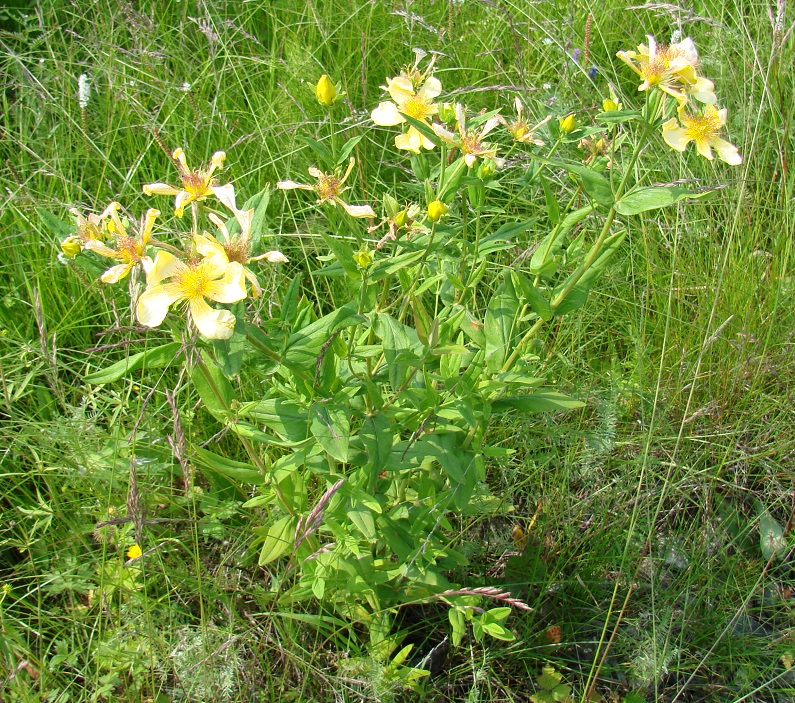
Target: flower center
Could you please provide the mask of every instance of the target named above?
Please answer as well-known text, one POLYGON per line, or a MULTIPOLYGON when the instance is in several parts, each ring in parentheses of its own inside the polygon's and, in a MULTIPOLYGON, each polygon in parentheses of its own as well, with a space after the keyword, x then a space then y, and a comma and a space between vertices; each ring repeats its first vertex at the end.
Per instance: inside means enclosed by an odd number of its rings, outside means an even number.
POLYGON ((211 287, 213 280, 209 275, 205 267, 201 263, 190 268, 179 276, 177 283, 182 294, 189 300, 195 300, 201 298, 206 297, 211 287))
POLYGON ((478 154, 482 149, 481 144, 476 136, 467 135, 461 139, 461 148, 464 153, 473 154, 478 154))
POLYGON ((140 261, 142 254, 142 249, 132 236, 116 235, 116 246, 117 258, 126 263, 134 263, 140 261))
POLYGON ((682 116, 682 121, 685 127, 686 135, 691 138, 696 142, 708 140, 718 133, 720 126, 719 116, 716 112, 715 114, 706 114, 702 116, 682 116))
POLYGON ((195 196, 201 196, 206 195, 210 184, 210 179, 207 174, 201 172, 189 171, 182 175, 183 186, 185 190, 195 196))
POLYGON ((336 177, 332 175, 323 174, 318 180, 316 191, 321 201, 332 200, 339 196, 340 180, 336 177))
POLYGON ((238 262, 242 264, 248 263, 250 256, 250 248, 247 241, 240 239, 236 239, 233 241, 222 245, 225 252, 230 262, 238 262))
POLYGON ((401 109, 401 112, 415 119, 424 120, 432 114, 432 106, 417 96, 411 96, 404 104, 401 109))

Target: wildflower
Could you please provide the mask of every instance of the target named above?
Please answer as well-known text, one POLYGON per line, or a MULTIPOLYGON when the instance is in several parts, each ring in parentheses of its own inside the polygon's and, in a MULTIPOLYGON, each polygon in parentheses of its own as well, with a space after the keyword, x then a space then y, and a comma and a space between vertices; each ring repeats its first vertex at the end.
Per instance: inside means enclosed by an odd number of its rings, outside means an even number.
POLYGON ((256 276, 246 265, 263 259, 271 263, 284 263, 288 261, 287 257, 279 251, 274 250, 268 251, 258 256, 251 257, 251 246, 250 235, 251 223, 254 209, 244 211, 236 211, 235 216, 241 228, 240 232, 231 237, 225 223, 214 213, 209 214, 210 220, 217 226, 221 233, 223 241, 219 242, 214 236, 209 233, 205 232, 203 236, 210 244, 205 251, 218 253, 218 246, 229 262, 239 262, 243 267, 243 272, 245 277, 251 285, 252 291, 252 298, 258 298, 262 293, 262 289, 256 276))
POLYGON ((460 149, 464 157, 465 162, 468 167, 473 167, 478 157, 490 159, 501 165, 501 161, 496 156, 496 148, 482 141, 497 125, 505 120, 499 115, 494 115, 485 122, 479 131, 466 129, 465 107, 459 103, 456 107, 456 119, 458 130, 458 136, 439 125, 433 125, 434 132, 443 140, 449 144, 460 149))
POLYGON ((328 75, 323 74, 320 78, 315 88, 316 97, 319 103, 327 107, 332 107, 338 96, 338 92, 335 86, 331 81, 328 75))
POLYGON ((716 150, 720 159, 731 165, 738 165, 742 162, 742 158, 735 146, 716 135, 726 122, 727 109, 717 110, 714 105, 706 104, 702 115, 688 114, 682 105, 678 111, 678 119, 672 118, 663 124, 663 138, 668 145, 675 150, 683 152, 690 141, 695 142, 698 152, 708 160, 713 160, 712 147, 716 150))
POLYGON ((689 37, 677 43, 658 46, 653 36, 647 35, 649 42, 648 46, 642 44, 638 46, 638 51, 619 51, 616 55, 643 79, 637 90, 645 91, 656 87, 675 98, 681 104, 685 103, 689 95, 702 103, 713 104, 718 101, 714 93, 714 83, 697 74, 698 56, 694 43, 689 37))
MULTIPOLYGON (((433 59, 424 74, 420 74, 416 64, 425 53, 418 53, 415 64, 396 77, 387 80, 387 86, 381 87, 389 92, 392 101, 381 102, 370 114, 374 123, 380 126, 392 126, 405 123, 405 115, 427 123, 431 117, 438 114, 439 108, 433 101, 442 91, 441 82, 432 75, 433 59)), ((407 132, 395 137, 395 147, 420 154, 421 148, 430 149, 434 148, 434 143, 411 125, 407 132)))
POLYGON ((623 107, 621 103, 611 97, 604 100, 603 103, 603 111, 606 112, 616 111, 620 111, 623 107))
POLYGON ((81 74, 78 79, 78 101, 79 107, 84 111, 88 106, 90 95, 90 83, 87 74, 81 74))
POLYGON ((175 195, 175 214, 182 218, 185 206, 194 201, 198 201, 213 195, 231 210, 236 211, 234 187, 230 184, 222 186, 217 186, 213 177, 215 171, 223 168, 223 164, 226 157, 225 152, 219 151, 213 154, 210 165, 206 169, 190 170, 187 166, 186 158, 183 149, 177 148, 173 153, 173 158, 176 162, 179 169, 182 182, 182 188, 178 188, 165 183, 159 182, 143 186, 143 192, 147 195, 175 195))
POLYGON ((565 117, 559 119, 559 129, 562 134, 569 134, 574 130, 575 126, 575 116, 573 112, 565 117))
POLYGON ((523 116, 524 107, 521 99, 517 96, 514 103, 517 116, 515 121, 510 123, 503 119, 501 120, 515 141, 522 143, 527 143, 539 146, 543 146, 544 142, 534 136, 535 131, 545 124, 550 119, 550 115, 542 121, 531 128, 523 116))
POLYGON ((372 253, 367 249, 360 250, 353 256, 354 260, 360 268, 365 269, 369 267, 373 262, 374 258, 372 253))
POLYGON ((119 204, 111 203, 100 215, 90 214, 86 219, 75 207, 69 211, 76 216, 77 232, 63 240, 61 247, 63 254, 69 258, 73 258, 84 249, 90 241, 102 241, 111 236, 107 226, 114 226, 107 221, 111 213, 119 204))
POLYGON ((115 244, 115 248, 110 248, 100 241, 96 240, 89 240, 84 247, 103 256, 121 262, 107 269, 101 276, 100 280, 105 283, 115 283, 126 277, 136 264, 140 264, 145 271, 149 270, 153 262, 145 253, 147 245, 155 220, 160 214, 158 210, 149 208, 138 238, 129 235, 117 212, 119 203, 111 203, 110 217, 113 224, 113 230, 112 234, 115 244))
POLYGON ((357 206, 346 204, 339 195, 347 189, 342 187, 349 176, 355 163, 355 159, 351 157, 345 174, 340 177, 338 173, 328 174, 322 172, 315 167, 310 167, 307 172, 318 180, 315 185, 302 184, 290 180, 277 182, 276 187, 283 190, 297 189, 314 191, 318 197, 318 204, 329 201, 332 205, 339 204, 350 215, 355 218, 376 218, 375 213, 369 205, 357 206))
POLYGON ((435 223, 439 221, 448 211, 447 206, 442 202, 438 200, 435 200, 428 204, 427 213, 428 211, 428 218, 435 223))
POLYGON ((171 304, 187 300, 190 315, 200 333, 210 339, 228 339, 232 335, 235 324, 235 316, 228 310, 211 308, 206 299, 221 303, 233 303, 246 298, 245 277, 242 265, 238 262, 230 262, 221 246, 200 235, 194 235, 195 250, 203 258, 192 257, 185 263, 169 252, 159 251, 147 276, 147 288, 139 299, 136 310, 138 322, 147 327, 157 327, 162 323, 171 304))
POLYGON ((139 545, 134 544, 127 549, 126 556, 130 559, 137 559, 142 556, 142 551, 139 545))

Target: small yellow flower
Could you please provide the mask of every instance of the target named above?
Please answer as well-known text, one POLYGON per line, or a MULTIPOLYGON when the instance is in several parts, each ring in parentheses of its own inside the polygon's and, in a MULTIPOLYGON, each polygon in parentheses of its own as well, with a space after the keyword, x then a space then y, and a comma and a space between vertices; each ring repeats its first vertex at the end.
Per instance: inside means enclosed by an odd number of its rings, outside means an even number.
POLYGON ((658 45, 653 36, 647 35, 649 45, 640 44, 637 51, 619 51, 616 55, 643 79, 637 90, 645 91, 656 87, 675 98, 681 104, 687 103, 688 95, 705 104, 715 104, 717 100, 714 91, 714 83, 697 74, 698 64, 698 55, 692 39, 687 38, 679 42, 668 45, 658 45))
POLYGON ((136 544, 134 544, 127 549, 126 556, 130 559, 137 559, 142 556, 142 552, 141 548, 136 544))
MULTIPOLYGON (((387 86, 382 86, 389 94, 393 101, 381 102, 371 114, 372 121, 379 126, 394 126, 406 122, 404 115, 427 123, 433 115, 438 114, 439 107, 433 100, 443 92, 440 81, 431 74, 433 61, 429 65, 424 74, 420 75, 417 64, 424 54, 418 54, 417 62, 398 76, 387 80, 387 86)), ((422 148, 433 149, 434 143, 411 125, 407 132, 396 137, 395 142, 396 148, 410 151, 419 154, 422 148)))
POLYGON ((323 173, 315 167, 309 167, 308 172, 318 180, 315 185, 302 184, 290 180, 277 182, 276 187, 282 190, 290 190, 297 189, 314 191, 318 197, 318 204, 328 202, 334 205, 339 205, 351 216, 355 218, 376 218, 375 213, 369 205, 356 206, 345 203, 341 198, 341 194, 347 189, 342 187, 352 171, 356 160, 351 156, 346 172, 342 176, 337 172, 330 174, 323 173))
POLYGON ((611 98, 603 100, 603 112, 620 111, 622 108, 622 104, 619 102, 611 98))
POLYGON ((171 304, 187 300, 189 313, 199 332, 209 339, 228 339, 232 335, 235 324, 235 316, 228 310, 211 308, 206 299, 225 304, 236 302, 246 298, 245 277, 242 265, 238 262, 230 262, 224 249, 218 243, 200 235, 194 235, 194 246, 201 259, 192 258, 185 263, 169 252, 159 251, 147 276, 147 288, 138 300, 136 311, 138 321, 146 327, 157 327, 163 322, 171 304))
POLYGON ((328 75, 323 74, 320 78, 316 86, 315 91, 318 102, 322 105, 328 107, 332 107, 338 95, 337 89, 330 79, 328 75))
POLYGON ((575 126, 575 115, 572 113, 565 117, 559 119, 559 126, 561 134, 569 134, 574 130, 575 126))
POLYGON ((251 225, 254 209, 244 211, 236 211, 235 216, 240 225, 241 231, 231 236, 225 223, 214 213, 209 213, 208 218, 219 228, 223 240, 219 242, 212 234, 205 232, 203 236, 213 244, 220 246, 226 254, 229 262, 239 262, 243 267, 244 276, 251 285, 252 293, 252 298, 257 299, 262 293, 262 289, 256 276, 246 265, 261 260, 271 263, 284 263, 288 261, 287 257, 279 251, 271 250, 251 258, 251 246, 250 235, 251 225))
POLYGON ((543 140, 535 138, 535 133, 538 129, 549 121, 550 115, 531 128, 528 123, 523 116, 524 107, 521 100, 517 95, 514 102, 517 117, 515 121, 509 122, 503 119, 501 123, 505 124, 508 131, 516 142, 532 144, 539 146, 544 146, 543 140))
POLYGON ((443 202, 436 200, 428 204, 427 211, 429 219, 434 223, 439 221, 448 211, 447 207, 443 202))
POLYGON ((105 283, 115 283, 126 277, 136 264, 140 264, 145 272, 149 270, 153 262, 146 254, 146 248, 155 220, 161 214, 158 210, 150 208, 147 213, 138 238, 129 235, 118 214, 119 203, 111 203, 110 217, 113 224, 113 238, 115 242, 115 248, 110 248, 100 241, 92 240, 86 243, 85 248, 108 258, 115 259, 121 263, 107 269, 102 275, 100 280, 105 283))
POLYGON ((498 167, 502 167, 502 160, 496 157, 496 148, 482 140, 498 125, 505 120, 499 115, 494 115, 485 122, 479 130, 467 130, 465 108, 461 103, 455 105, 456 113, 456 120, 458 131, 457 135, 447 130, 440 125, 434 124, 433 129, 437 136, 447 143, 461 150, 467 167, 472 167, 479 157, 492 160, 498 167))
POLYGON ((678 111, 678 119, 672 118, 663 124, 663 138, 672 149, 682 152, 686 149, 688 143, 694 141, 699 154, 710 160, 714 159, 712 149, 714 148, 720 159, 731 165, 738 165, 742 162, 742 158, 735 146, 717 136, 719 131, 726 123, 727 109, 717 110, 713 104, 706 104, 702 115, 688 114, 682 105, 678 111))
POLYGON ((109 219, 111 212, 118 207, 118 203, 112 203, 100 214, 90 214, 86 219, 76 208, 69 211, 75 215, 77 230, 75 234, 68 237, 61 242, 61 248, 65 256, 72 258, 85 248, 89 242, 101 242, 111 236, 113 226, 109 219))
POLYGON ((173 157, 179 169, 182 182, 182 189, 161 182, 143 185, 143 192, 147 195, 175 195, 175 214, 179 217, 183 216, 184 209, 189 203, 202 200, 210 196, 214 196, 232 211, 236 212, 235 194, 233 185, 229 184, 222 186, 215 185, 214 174, 216 170, 221 170, 226 157, 225 152, 219 151, 213 154, 210 165, 204 169, 192 170, 188 168, 186 159, 183 149, 179 148, 173 152, 173 157))

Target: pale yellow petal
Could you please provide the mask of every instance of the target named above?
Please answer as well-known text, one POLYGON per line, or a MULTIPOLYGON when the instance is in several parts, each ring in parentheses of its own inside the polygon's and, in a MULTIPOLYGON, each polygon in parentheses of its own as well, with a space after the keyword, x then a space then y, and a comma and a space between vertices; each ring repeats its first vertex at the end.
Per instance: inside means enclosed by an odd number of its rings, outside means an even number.
POLYGON ((83 248, 94 252, 102 256, 109 258, 118 258, 118 254, 115 250, 108 247, 104 244, 94 239, 88 239, 83 244, 83 248))
POLYGON ((210 189, 215 196, 222 203, 233 212, 237 211, 234 187, 232 184, 227 184, 223 186, 210 186, 210 189))
POLYGON ((275 184, 278 189, 285 190, 299 189, 306 190, 314 190, 314 187, 310 185, 298 183, 290 180, 285 181, 280 181, 275 184))
POLYGON ((143 192, 147 195, 177 195, 181 190, 165 183, 158 182, 151 184, 147 184, 143 186, 143 192))
POLYGON ((392 102, 382 102, 371 112, 371 119, 376 125, 383 126, 393 126, 405 122, 405 118, 400 113, 397 105, 392 102))
POLYGON ((189 304, 191 316, 199 332, 209 339, 227 339, 232 336, 236 320, 233 314, 227 310, 216 310, 210 307, 204 299, 200 297, 191 300, 189 304))
POLYGON ((131 262, 126 264, 120 264, 107 269, 100 278, 102 282, 110 284, 116 283, 120 280, 128 275, 132 267, 131 262))
POLYGON ((395 138, 395 144, 396 148, 413 152, 419 154, 421 149, 422 142, 420 133, 413 127, 411 127, 407 133, 399 135, 395 138))
POLYGON ((178 289, 172 284, 166 284, 147 288, 139 299, 136 308, 136 315, 139 322, 143 325, 149 327, 156 327, 160 325, 167 314, 169 306, 182 298, 178 289))
POLYGON ((423 101, 428 102, 441 94, 442 90, 441 82, 436 77, 430 76, 425 82, 416 95, 423 101))
POLYGON ((142 231, 140 240, 142 248, 146 246, 150 237, 156 218, 161 214, 159 210, 150 207, 147 211, 142 231))
POLYGON ((159 285, 162 281, 186 270, 185 264, 175 256, 169 252, 161 250, 157 252, 152 266, 147 276, 147 285, 151 287, 159 285))
POLYGON ((197 199, 197 196, 183 190, 176 194, 174 207, 176 216, 181 218, 184 212, 184 208, 191 202, 197 199))
POLYGON ((374 218, 377 216, 370 206, 366 205, 350 205, 345 203, 341 200, 337 199, 337 201, 351 217, 358 218, 374 218))
POLYGON ((256 299, 262 295, 262 289, 256 276, 253 272, 246 268, 244 268, 244 274, 247 281, 251 284, 252 292, 252 298, 256 299))
POLYGON ((216 241, 214 237, 208 233, 204 235, 195 235, 193 239, 196 250, 201 256, 213 259, 217 267, 224 269, 228 263, 228 257, 222 245, 216 241))
POLYGON ((695 138, 694 140, 698 153, 709 160, 713 160, 713 155, 712 150, 710 144, 710 140, 706 138, 695 138))
POLYGON ((399 76, 388 80, 388 91, 390 96, 400 109, 411 97, 415 95, 411 80, 404 76, 399 76))
POLYGON ((244 267, 238 262, 232 262, 225 269, 223 278, 212 282, 207 293, 207 297, 217 302, 224 303, 233 303, 246 298, 245 278, 244 267))
POLYGON ((714 85, 712 81, 702 77, 697 77, 695 82, 687 90, 688 94, 700 102, 713 105, 717 103, 717 98, 714 92, 714 85))
POLYGON ((662 136, 666 143, 673 149, 681 152, 684 151, 691 138, 686 136, 685 130, 681 128, 676 118, 672 118, 662 125, 662 136))
POLYGON ((727 141, 717 137, 713 137, 711 144, 715 149, 720 159, 731 165, 738 165, 742 163, 742 158, 738 151, 737 147, 727 141))

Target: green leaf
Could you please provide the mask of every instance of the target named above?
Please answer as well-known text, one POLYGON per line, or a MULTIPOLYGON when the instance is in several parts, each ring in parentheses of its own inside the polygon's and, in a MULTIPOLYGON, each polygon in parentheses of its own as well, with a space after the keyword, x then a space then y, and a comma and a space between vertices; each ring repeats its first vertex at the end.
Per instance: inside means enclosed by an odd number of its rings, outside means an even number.
POLYGON ((363 137, 363 135, 358 135, 349 139, 342 147, 340 151, 340 154, 337 160, 337 165, 341 165, 347 161, 350 155, 353 150, 363 137))
POLYGON ((42 208, 36 208, 36 211, 44 224, 60 239, 62 239, 75 234, 76 228, 74 225, 62 220, 52 213, 42 208))
POLYGON ((301 442, 309 437, 309 414, 307 410, 297 403, 279 398, 274 399, 266 399, 241 406, 238 412, 241 417, 248 417, 259 422, 285 440, 292 442, 301 442))
POLYGON ((380 413, 365 419, 358 434, 364 445, 367 456, 367 460, 373 475, 377 476, 385 467, 392 451, 393 441, 393 431, 392 424, 386 416, 380 413))
POLYGON ((634 189, 621 198, 615 205, 616 211, 623 215, 634 215, 651 210, 666 207, 684 199, 698 199, 711 195, 713 191, 706 191, 699 193, 693 193, 683 186, 673 185, 669 186, 654 186, 634 189))
POLYGON ((345 464, 348 460, 348 454, 350 434, 349 414, 347 409, 326 403, 314 403, 310 409, 310 426, 311 432, 325 450, 335 459, 345 464))
POLYGON ((412 251, 380 260, 374 263, 370 269, 368 277, 372 281, 377 281, 382 279, 397 272, 397 271, 412 265, 422 259, 425 253, 424 249, 419 251, 412 251))
POLYGON ((497 288, 490 301, 486 312, 484 327, 485 338, 486 364, 489 371, 496 373, 500 371, 507 357, 512 337, 514 333, 514 323, 519 308, 519 304, 509 271, 506 271, 503 283, 497 288))
POLYGON ((511 273, 515 286, 530 306, 533 311, 542 319, 546 321, 552 318, 553 312, 550 303, 546 298, 520 270, 512 270, 511 273))
POLYGON ((623 110, 621 111, 610 111, 598 113, 595 117, 597 121, 607 124, 615 124, 642 118, 642 112, 631 110, 623 110))
POLYGON ((557 391, 547 390, 540 390, 531 395, 511 396, 498 399, 492 403, 493 412, 500 412, 515 409, 525 413, 534 413, 576 409, 584 407, 585 404, 557 391))
POLYGON ((332 167, 335 165, 333 156, 329 149, 322 143, 310 137, 304 135, 299 138, 310 147, 321 160, 326 167, 332 167))
POLYGON ((334 333, 347 327, 367 322, 366 318, 357 314, 357 303, 353 301, 295 332, 288 338, 285 352, 282 358, 283 363, 314 374, 317 361, 323 347, 334 333))
POLYGON ((764 558, 768 560, 781 558, 786 551, 788 546, 782 526, 776 521, 767 509, 763 509, 759 517, 760 547, 764 558))
POLYGON ((182 344, 178 342, 172 342, 164 345, 143 351, 130 356, 107 367, 88 374, 83 378, 86 383, 95 385, 109 383, 120 379, 130 373, 139 369, 149 369, 166 367, 178 357, 182 344))
POLYGON ((548 216, 552 225, 557 225, 560 220, 560 210, 556 199, 550 188, 548 181, 541 171, 539 178, 541 182, 544 193, 548 216))
POLYGON ((556 160, 539 159, 544 163, 548 164, 554 167, 558 167, 579 176, 583 191, 598 203, 610 207, 614 202, 614 198, 610 182, 601 174, 584 165, 579 163, 556 160))
POLYGON ((354 259, 354 251, 345 240, 331 235, 325 232, 320 232, 325 243, 347 275, 356 280, 361 279, 361 274, 357 265, 354 259))
POLYGON ((240 483, 256 485, 264 484, 264 478, 260 472, 249 464, 233 460, 219 455, 199 447, 195 447, 192 453, 195 463, 232 479, 240 483))
POLYGON ((258 561, 258 566, 263 566, 277 559, 290 550, 294 542, 295 530, 297 522, 297 517, 293 516, 285 516, 274 523, 268 529, 260 554, 258 561))
POLYGON ((515 635, 509 630, 503 626, 497 623, 483 623, 482 626, 483 631, 496 639, 504 641, 512 641, 516 639, 515 635))
POLYGON ((441 140, 427 123, 421 120, 418 120, 412 116, 401 113, 407 122, 430 140, 434 145, 438 146, 441 140))
POLYGON ((245 211, 250 209, 254 209, 254 213, 252 217, 250 229, 251 243, 251 251, 254 256, 260 253, 260 244, 266 223, 266 212, 270 201, 271 189, 267 187, 257 194, 256 194, 246 201, 242 209, 245 211))
POLYGON ((237 376, 241 370, 245 354, 248 348, 246 341, 245 303, 237 303, 232 307, 236 315, 235 327, 231 337, 223 340, 212 340, 215 356, 221 371, 227 378, 231 379, 237 376))
POLYGON ((456 608, 451 608, 448 612, 448 618, 452 628, 452 634, 451 639, 454 647, 459 647, 466 633, 465 614, 456 608))
POLYGON ((346 515, 366 539, 371 542, 375 542, 377 537, 373 515, 371 511, 363 505, 347 511, 346 515))
POLYGON ((300 275, 296 275, 292 280, 282 299, 281 306, 281 320, 291 325, 295 323, 298 311, 298 303, 301 287, 301 279, 300 275))
POLYGON ((203 362, 198 364, 191 372, 191 379, 205 406, 210 413, 221 422, 225 422, 233 397, 233 390, 230 383, 206 353, 202 351, 201 355, 203 362))
POLYGON ((401 388, 407 377, 409 370, 409 361, 413 362, 419 359, 423 346, 415 330, 401 323, 387 313, 379 313, 377 317, 377 332, 382 339, 385 359, 388 367, 390 383, 395 391, 401 388))
POLYGON ((468 168, 462 156, 445 169, 444 180, 438 187, 437 197, 440 201, 448 203, 453 199, 458 190, 461 179, 466 172, 468 168))
MULTIPOLYGON (((579 308, 585 303, 593 283, 606 267, 612 257, 621 245, 626 237, 626 232, 620 232, 613 235, 606 240, 598 257, 555 309, 555 314, 559 316, 567 314, 579 308)), ((568 278, 556 288, 553 295, 553 301, 567 285, 568 278)))

